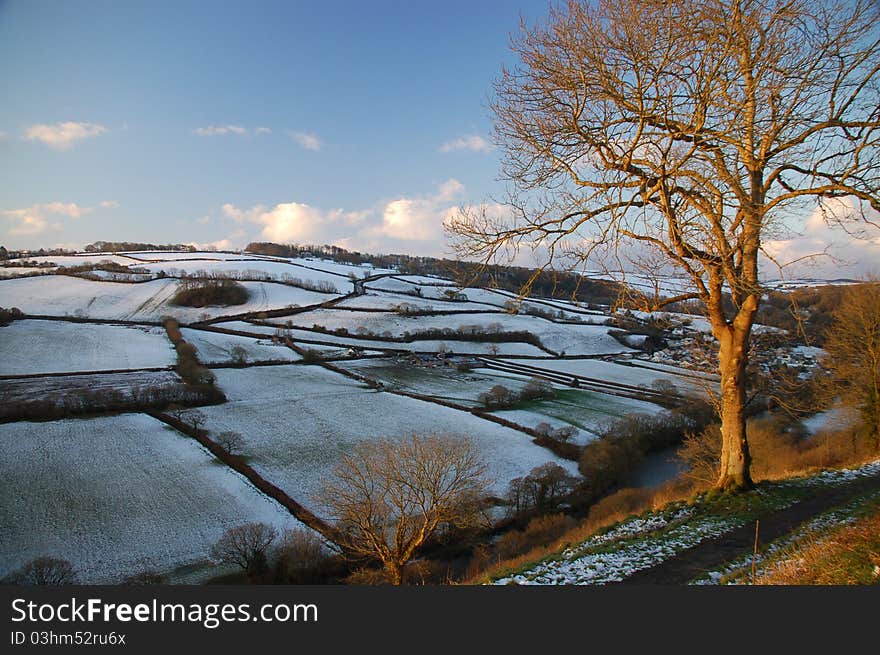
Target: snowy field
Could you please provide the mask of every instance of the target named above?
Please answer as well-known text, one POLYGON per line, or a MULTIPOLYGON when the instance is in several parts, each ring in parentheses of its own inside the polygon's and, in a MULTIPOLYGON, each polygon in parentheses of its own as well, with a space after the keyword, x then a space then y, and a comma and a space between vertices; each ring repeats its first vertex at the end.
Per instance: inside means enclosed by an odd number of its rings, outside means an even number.
POLYGON ((314 268, 335 275, 347 278, 352 274, 358 278, 380 274, 393 274, 397 272, 391 269, 373 267, 371 264, 357 265, 341 263, 323 259, 315 258, 288 258, 287 261, 300 266, 314 268))
POLYGON ((473 302, 459 303, 433 299, 427 299, 414 296, 405 296, 385 292, 371 291, 364 295, 346 299, 336 306, 351 309, 378 309, 392 311, 401 305, 405 305, 421 311, 442 311, 453 312, 457 311, 482 310, 489 312, 501 312, 500 308, 494 305, 485 304, 473 302))
POLYGON ((111 263, 126 266, 137 265, 137 262, 130 258, 110 253, 88 253, 68 256, 52 256, 30 257, 19 260, 9 260, 15 262, 19 261, 26 262, 32 262, 40 264, 48 263, 57 266, 71 267, 104 263, 111 263))
POLYGON ((230 400, 228 404, 200 409, 208 417, 207 428, 214 434, 229 430, 241 433, 244 439, 244 451, 253 466, 298 501, 317 512, 314 496, 341 456, 360 440, 381 437, 402 437, 412 434, 464 434, 472 437, 484 456, 499 492, 503 492, 512 478, 527 474, 533 467, 555 460, 573 474, 577 471, 575 463, 558 459, 549 451, 532 443, 529 436, 478 418, 470 414, 421 401, 372 390, 341 375, 313 366, 276 366, 238 370, 224 369, 215 371, 218 383, 230 400))
POLYGON ((451 401, 471 407, 478 406, 478 398, 481 393, 489 391, 494 385, 501 384, 518 393, 528 382, 527 378, 516 379, 484 369, 479 371, 461 372, 450 366, 427 368, 412 365, 389 358, 368 360, 357 360, 337 364, 343 368, 380 381, 387 387, 417 393, 451 401))
POLYGON ((176 392, 181 398, 187 394, 187 388, 175 372, 170 370, 152 371, 137 370, 129 372, 35 377, 34 378, 0 379, 0 396, 6 404, 0 406, 0 413, 17 405, 37 401, 52 401, 57 404, 71 395, 86 390, 93 393, 110 392, 121 392, 127 399, 137 392, 152 388, 160 388, 176 392))
MULTIPOLYGON (((304 347, 311 347, 310 342, 314 341, 329 344, 337 344, 341 347, 352 347, 360 349, 393 350, 426 353, 436 353, 442 350, 448 353, 486 355, 492 354, 493 346, 497 346, 498 354, 510 356, 547 356, 546 352, 530 344, 515 342, 493 344, 489 343, 452 340, 420 340, 409 342, 384 341, 380 339, 369 339, 345 337, 306 330, 285 328, 285 332, 295 342, 304 347)), ((253 324, 241 321, 231 321, 215 324, 216 327, 240 331, 258 335, 272 336, 278 327, 253 324)))
POLYGON ((141 267, 153 272, 164 271, 166 275, 173 277, 200 274, 258 279, 268 278, 273 280, 286 281, 297 279, 311 283, 323 282, 331 285, 339 291, 351 291, 351 283, 342 278, 292 265, 286 262, 262 260, 228 260, 220 261, 181 260, 172 262, 157 262, 145 263, 141 267))
POLYGON ((667 411, 662 408, 649 402, 582 390, 567 389, 559 392, 556 398, 529 403, 528 409, 512 410, 499 410, 492 413, 503 418, 507 418, 527 427, 534 427, 543 421, 549 423, 554 427, 560 427, 564 424, 573 426, 584 432, 582 444, 592 440, 591 435, 599 434, 605 427, 614 421, 633 414, 642 414, 655 415, 667 411))
POLYGON ((297 361, 301 359, 299 355, 285 345, 273 343, 270 339, 258 339, 187 328, 182 328, 182 333, 185 340, 196 347, 201 362, 208 365, 233 362, 236 348, 243 348, 246 363, 283 360, 288 361, 297 361))
POLYGON ((230 253, 205 251, 201 252, 159 251, 130 251, 119 254, 141 261, 174 261, 199 259, 206 260, 227 260, 231 261, 245 259, 250 259, 256 256, 245 253, 230 253))
POLYGON ((0 328, 0 375, 12 375, 148 368, 170 366, 176 361, 174 350, 163 329, 112 325, 68 323, 63 321, 21 320, 0 328))
POLYGON ((546 348, 571 355, 592 355, 624 352, 630 350, 608 335, 609 328, 604 326, 555 323, 541 318, 500 313, 428 316, 405 316, 391 312, 383 313, 371 312, 339 311, 331 309, 318 309, 270 321, 280 324, 291 324, 296 327, 311 327, 315 325, 331 330, 344 328, 353 333, 361 333, 373 336, 387 334, 392 337, 402 337, 423 331, 449 329, 467 331, 473 329, 492 332, 529 332, 537 336, 546 348))
POLYGON ((180 566, 203 563, 211 546, 229 527, 260 520, 282 528, 299 524, 285 509, 256 490, 244 478, 218 463, 197 442, 144 415, 128 414, 115 417, 35 423, 22 422, 0 425, 0 523, 0 578, 36 556, 47 555, 70 560, 83 583, 118 583, 123 577, 148 568, 166 572, 180 566))
POLYGON ((29 314, 57 316, 80 316, 97 319, 159 321, 163 315, 171 315, 186 323, 201 320, 204 316, 213 317, 297 306, 314 305, 324 302, 331 296, 298 288, 267 282, 241 282, 250 295, 246 304, 224 307, 213 306, 198 308, 172 306, 170 301, 178 289, 177 280, 165 279, 135 284, 95 281, 65 276, 40 276, 28 278, 0 280, 0 307, 17 307, 29 314))

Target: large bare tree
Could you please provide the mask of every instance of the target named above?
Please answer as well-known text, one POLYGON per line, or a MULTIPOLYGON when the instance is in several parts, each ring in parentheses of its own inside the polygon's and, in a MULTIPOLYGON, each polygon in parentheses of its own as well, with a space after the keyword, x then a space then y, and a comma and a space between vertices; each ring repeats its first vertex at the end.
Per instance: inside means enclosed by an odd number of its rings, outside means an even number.
POLYGON ((444 524, 462 524, 475 517, 478 506, 487 489, 486 467, 473 443, 465 437, 413 436, 399 440, 386 439, 362 441, 336 467, 334 476, 326 481, 318 499, 338 523, 338 545, 350 553, 375 559, 383 564, 394 585, 401 585, 405 566, 432 535, 444 524))
POLYGON ((827 210, 827 220, 859 224, 880 209, 880 91, 880 4, 861 0, 600 0, 587 4, 573 2, 552 11, 545 25, 523 27, 512 47, 522 62, 499 77, 492 103, 497 141, 503 155, 503 176, 510 184, 509 209, 500 212, 495 205, 462 211, 447 225, 459 255, 488 261, 526 245, 545 255, 544 266, 559 262, 585 262, 628 246, 661 253, 692 283, 691 297, 703 300, 719 347, 723 444, 718 488, 732 490, 750 486, 750 458, 745 425, 745 381, 751 329, 762 295, 758 264, 763 241, 816 204, 827 210), (854 210, 848 215, 833 210, 844 205, 854 210))

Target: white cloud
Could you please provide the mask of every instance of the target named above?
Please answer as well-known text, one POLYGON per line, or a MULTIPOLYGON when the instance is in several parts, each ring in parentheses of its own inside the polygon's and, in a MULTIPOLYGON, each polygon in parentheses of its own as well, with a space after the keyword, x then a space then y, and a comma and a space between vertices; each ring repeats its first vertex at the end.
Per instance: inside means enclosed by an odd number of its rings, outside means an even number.
POLYGON ((119 208, 120 204, 116 201, 110 200, 104 200, 99 203, 99 207, 106 209, 112 209, 119 208))
POLYGON ((242 135, 247 133, 247 129, 236 125, 227 125, 223 126, 214 126, 202 127, 194 129, 193 133, 199 136, 205 137, 216 136, 223 136, 231 134, 242 135))
POLYGON ((255 134, 260 135, 269 134, 273 133, 272 132, 271 128, 265 127, 257 127, 255 130, 255 134))
POLYGON ((38 204, 25 208, 0 211, 0 215, 9 219, 15 224, 7 230, 9 235, 19 236, 40 234, 52 229, 60 229, 63 224, 57 221, 50 222, 50 216, 62 216, 72 218, 79 218, 95 208, 89 207, 80 207, 75 203, 49 202, 51 203, 38 204))
POLYGON ((289 131, 288 134, 292 139, 305 149, 315 151, 319 151, 324 143, 314 134, 302 132, 289 131))
MULTIPOLYGON (((880 228, 863 220, 859 212, 857 201, 851 198, 826 200, 810 214, 805 223, 801 234, 792 238, 764 241, 763 249, 778 262, 786 266, 784 270, 785 277, 806 276, 829 278, 840 277, 856 277, 880 273, 880 228)), ((777 277, 780 269, 769 262, 765 267, 768 276, 777 277)), ((867 218, 875 224, 880 223, 880 214, 872 212, 867 218)))
POLYGON ((465 135, 443 144, 439 148, 440 152, 446 153, 463 150, 481 153, 489 153, 494 147, 484 138, 477 135, 465 135))
POLYGON ((451 213, 457 208, 448 204, 462 193, 464 186, 458 180, 450 179, 440 185, 437 192, 433 195, 411 198, 404 197, 387 203, 382 213, 382 223, 373 230, 373 234, 379 234, 392 239, 406 241, 436 241, 440 243, 443 238, 443 225, 451 213))
POLYGON ((106 132, 108 128, 94 123, 70 122, 60 122, 53 125, 41 124, 33 125, 25 129, 25 137, 29 140, 37 140, 54 149, 63 150, 70 148, 77 142, 84 139, 98 136, 106 132))
POLYGON ((402 197, 390 201, 379 207, 356 211, 347 211, 340 209, 323 210, 304 203, 294 202, 280 203, 271 208, 258 204, 248 210, 229 204, 222 205, 222 215, 240 225, 252 224, 260 227, 258 238, 276 242, 293 243, 333 244, 367 252, 406 252, 414 248, 422 254, 441 254, 444 250, 443 223, 456 208, 451 202, 463 192, 464 186, 456 180, 450 179, 440 185, 435 193, 426 196, 402 197))
POLYGON ((322 242, 331 242, 339 236, 349 233, 365 220, 372 212, 345 212, 340 209, 324 211, 303 203, 289 202, 277 204, 270 209, 263 205, 257 205, 249 209, 240 209, 230 204, 222 205, 222 213, 237 223, 253 223, 261 226, 260 237, 272 241, 284 243, 297 242, 322 242))

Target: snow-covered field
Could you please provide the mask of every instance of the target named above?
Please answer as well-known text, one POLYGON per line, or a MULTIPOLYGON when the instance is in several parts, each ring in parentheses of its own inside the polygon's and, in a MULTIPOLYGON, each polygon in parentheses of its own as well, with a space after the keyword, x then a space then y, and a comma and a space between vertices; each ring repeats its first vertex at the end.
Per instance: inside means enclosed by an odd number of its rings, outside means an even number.
POLYGON ((285 509, 256 490, 243 477, 216 462, 197 442, 144 415, 130 414, 111 417, 43 423, 20 422, 0 425, 0 564, 0 578, 37 556, 46 555, 70 560, 83 583, 117 583, 125 576, 149 568, 166 572, 178 566, 198 564, 207 559, 209 548, 229 527, 260 520, 282 528, 299 524, 285 509))
POLYGON ((389 358, 358 360, 338 363, 341 367, 382 382, 386 387, 422 394, 455 402, 468 406, 477 406, 479 395, 497 384, 501 384, 518 393, 527 383, 527 379, 513 379, 484 368, 479 371, 462 372, 453 367, 435 367, 431 368, 415 366, 389 358))
POLYGON ((534 444, 529 436, 462 412, 426 402, 372 390, 341 375, 313 366, 275 366, 266 368, 215 370, 219 385, 226 393, 230 403, 200 409, 209 418, 206 427, 214 434, 229 430, 241 433, 252 465, 299 502, 319 513, 314 496, 341 456, 357 441, 385 436, 393 438, 413 434, 454 434, 471 436, 484 456, 499 492, 504 492, 510 479, 527 474, 533 467, 555 460, 575 475, 576 463, 557 459, 551 452, 534 444))
POLYGON ((247 253, 201 252, 161 251, 129 251, 122 254, 130 258, 142 261, 174 261, 199 259, 206 260, 227 260, 231 261, 254 258, 255 256, 247 253))
POLYGON ((300 266, 314 268, 334 275, 338 277, 348 277, 353 274, 356 278, 380 274, 392 274, 397 272, 395 270, 375 267, 369 264, 359 265, 348 264, 322 259, 305 257, 307 258, 288 258, 287 261, 300 266))
POLYGON ((211 275, 257 279, 268 278, 273 280, 288 281, 295 279, 314 283, 323 282, 334 287, 339 291, 351 291, 351 283, 343 278, 293 265, 287 262, 262 260, 234 260, 214 261, 192 260, 179 260, 171 262, 156 262, 146 263, 140 266, 153 272, 164 271, 167 276, 177 277, 202 273, 211 275))
POLYGON ((494 305, 473 302, 463 303, 458 303, 440 300, 423 298, 415 296, 404 296, 378 291, 370 291, 364 295, 346 299, 337 305, 337 307, 352 309, 377 309, 393 311, 402 305, 410 307, 420 311, 445 311, 450 312, 470 310, 481 310, 499 312, 500 308, 494 305))
POLYGON ((283 360, 288 361, 298 361, 301 357, 285 345, 273 343, 270 339, 258 339, 187 328, 182 328, 182 332, 184 339, 196 347, 201 362, 208 365, 232 362, 235 358, 235 348, 242 348, 246 363, 283 360))
POLYGON ((169 366, 175 362, 174 350, 163 329, 131 326, 71 323, 61 321, 21 320, 0 328, 0 375, 15 375, 102 370, 134 369, 169 366))
POLYGON ((19 260, 10 260, 13 261, 31 262, 39 264, 49 263, 55 266, 71 267, 103 263, 107 262, 124 266, 137 265, 138 262, 130 258, 110 253, 85 253, 76 255, 62 256, 54 256, 30 257, 19 260))
POLYGON ((41 276, 0 281, 0 307, 17 307, 27 314, 58 316, 80 316, 97 319, 156 321, 168 314, 184 322, 192 322, 203 318, 300 306, 320 304, 328 299, 329 295, 269 282, 246 282, 240 283, 248 290, 249 298, 245 304, 225 307, 213 306, 198 308, 172 306, 169 302, 177 290, 178 282, 169 278, 134 284, 85 280, 67 276, 41 276))
MULTIPOLYGON (((517 342, 510 342, 494 344, 490 343, 453 340, 419 340, 408 342, 385 341, 378 339, 368 339, 340 336, 305 330, 285 328, 285 333, 294 341, 305 347, 311 347, 310 341, 332 343, 346 348, 351 347, 362 349, 385 350, 395 350, 426 353, 436 353, 442 350, 449 353, 485 355, 493 354, 493 347, 497 347, 497 354, 509 356, 546 356, 545 352, 530 344, 517 342)), ((246 332, 257 335, 273 335, 278 328, 264 325, 258 325, 240 321, 230 321, 216 324, 217 327, 246 332)), ((279 319, 279 323, 285 319, 279 319)))
POLYGON ((629 349, 607 334, 609 329, 604 326, 555 323, 541 318, 500 313, 428 316, 406 316, 391 312, 383 313, 371 312, 341 311, 330 309, 319 309, 271 321, 280 324, 291 324, 296 327, 311 327, 315 325, 331 330, 344 328, 353 333, 361 333, 374 336, 387 334, 392 337, 400 337, 428 330, 441 330, 448 329, 467 332, 472 330, 494 332, 529 332, 536 335, 546 347, 556 352, 564 352, 569 355, 589 355, 624 352, 629 349))

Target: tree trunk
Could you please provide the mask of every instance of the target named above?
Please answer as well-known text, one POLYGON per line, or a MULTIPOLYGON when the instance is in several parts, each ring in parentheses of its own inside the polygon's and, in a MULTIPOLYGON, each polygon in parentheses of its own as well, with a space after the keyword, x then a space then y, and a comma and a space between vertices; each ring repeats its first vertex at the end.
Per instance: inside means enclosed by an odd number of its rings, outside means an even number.
POLYGON ((388 562, 386 565, 387 570, 391 578, 392 585, 398 586, 402 585, 403 577, 403 566, 402 566, 395 562, 388 562))
POLYGON ((719 335, 719 365, 721 376, 721 421, 722 447, 719 478, 715 486, 720 490, 727 492, 750 488, 752 484, 750 473, 751 460, 747 438, 745 409, 746 401, 746 367, 748 351, 749 330, 730 326, 723 334, 719 335))

